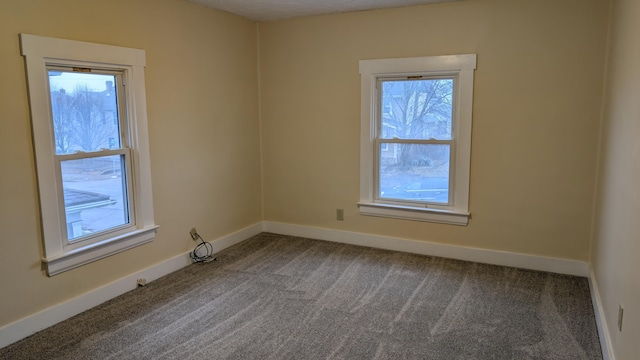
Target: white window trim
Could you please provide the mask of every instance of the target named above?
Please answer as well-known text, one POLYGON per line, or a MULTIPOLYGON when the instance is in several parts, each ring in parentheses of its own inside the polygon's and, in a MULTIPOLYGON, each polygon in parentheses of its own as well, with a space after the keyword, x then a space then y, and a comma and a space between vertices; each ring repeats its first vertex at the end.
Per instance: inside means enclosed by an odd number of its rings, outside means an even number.
POLYGON ((151 183, 149 144, 147 128, 146 99, 144 80, 144 68, 146 59, 144 50, 60 39, 24 34, 20 34, 21 46, 21 54, 25 57, 38 180, 43 234, 43 262, 50 277, 54 275, 143 244, 152 241, 158 227, 154 222, 151 183), (59 205, 61 201, 55 171, 54 159, 53 132, 49 102, 50 95, 47 84, 47 64, 84 64, 88 67, 108 66, 125 70, 124 79, 127 85, 127 114, 129 122, 133 185, 133 198, 136 224, 133 230, 124 234, 117 234, 111 238, 79 246, 67 246, 64 237, 63 223, 64 215, 59 205))
POLYGON ((366 60, 360 60, 359 67, 361 78, 361 122, 360 159, 360 199, 358 203, 360 214, 365 215, 462 225, 467 225, 470 215, 468 206, 469 200, 469 190, 473 89, 473 80, 477 59, 477 54, 366 60), (455 123, 453 127, 455 144, 454 155, 454 169, 453 204, 448 206, 411 206, 407 204, 396 204, 375 200, 374 187, 374 142, 376 134, 376 80, 381 77, 418 75, 454 75, 457 79, 455 94, 457 104, 454 110, 455 123))

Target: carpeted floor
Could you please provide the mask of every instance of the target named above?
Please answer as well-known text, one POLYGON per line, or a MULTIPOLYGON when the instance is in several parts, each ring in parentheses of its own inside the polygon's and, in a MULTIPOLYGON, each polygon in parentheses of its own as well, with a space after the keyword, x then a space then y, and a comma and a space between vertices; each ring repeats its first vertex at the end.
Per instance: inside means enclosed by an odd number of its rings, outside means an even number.
POLYGON ((602 359, 601 352, 586 278, 523 270, 263 233, 218 254, 218 262, 191 265, 0 350, 0 359, 415 359, 602 359))

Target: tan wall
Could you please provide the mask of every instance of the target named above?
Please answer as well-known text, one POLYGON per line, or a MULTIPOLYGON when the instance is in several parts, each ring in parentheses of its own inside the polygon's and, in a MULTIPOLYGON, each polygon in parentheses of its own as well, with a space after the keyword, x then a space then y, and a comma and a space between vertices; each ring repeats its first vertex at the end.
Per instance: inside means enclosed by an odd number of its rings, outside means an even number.
POLYGON ((602 306, 613 345, 616 359, 637 359, 640 353, 640 261, 640 182, 640 67, 640 3, 636 0, 615 0, 612 8, 609 57, 607 68, 607 82, 602 132, 602 139, 596 205, 595 227, 591 261, 602 302, 602 306), (617 324, 619 304, 625 308, 622 333, 618 329, 617 324))
POLYGON ((1 326, 189 250, 195 245, 187 232, 194 225, 206 239, 214 239, 260 221, 260 178, 257 85, 256 23, 180 0, 127 0, 91 1, 81 0, 0 0, 0 282, 3 294, 0 298, 0 322, 1 326), (137 248, 49 278, 40 270, 41 242, 37 193, 24 65, 20 55, 18 36, 20 32, 40 35, 144 49, 147 56, 146 81, 155 222, 161 226, 154 242, 137 248))
MULTIPOLYGON (((260 196, 264 195, 266 220, 580 260, 588 258, 608 0, 470 0, 452 3, 314 17, 260 24, 264 194, 260 190, 260 139, 258 130, 256 24, 181 0, 110 0, 108 4, 91 0, 0 0, 0 270, 0 283, 6 295, 0 297, 0 322, 1 326, 189 250, 194 245, 186 232, 193 225, 207 238, 216 238, 261 220, 260 196), (23 60, 19 53, 19 32, 145 49, 147 54, 146 84, 155 215, 160 228, 156 241, 48 279, 40 268, 41 243, 36 182, 23 60), (356 205, 359 191, 359 86, 358 63, 359 59, 450 54, 477 53, 470 203, 472 219, 466 227, 359 216, 356 205), (345 222, 335 221, 335 208, 345 208, 345 222)), ((604 291, 624 289, 622 271, 637 270, 628 263, 616 263, 616 257, 631 253, 631 245, 619 245, 603 240, 614 233, 623 243, 632 237, 631 221, 622 232, 613 229, 617 212, 603 211, 593 258, 604 291), (606 270, 614 263, 620 271, 606 270)), ((611 193, 617 199, 633 193, 631 185, 623 195, 603 174, 601 202, 611 193)), ((611 126, 623 135, 635 124, 610 111, 611 126)), ((614 324, 613 314, 622 292, 606 300, 609 323, 614 324)), ((611 169, 603 166, 600 173, 630 171, 614 161, 611 169)), ((620 84, 609 92, 613 100, 626 89, 620 84)), ((638 304, 637 291, 624 300, 638 304)), ((633 114, 633 103, 630 99, 625 111, 633 114)), ((619 151, 616 143, 608 142, 611 152, 619 151)), ((632 40, 620 36, 620 41, 632 45, 632 40)))
POLYGON ((586 261, 588 257, 606 35, 608 0, 469 0, 442 4, 304 18, 260 24, 261 89, 263 138, 265 220, 321 227, 586 261), (478 65, 475 78, 470 198, 471 221, 467 227, 360 216, 356 204, 359 194, 359 86, 358 59, 478 53, 478 65), (345 208, 345 222, 335 221, 335 208, 345 208))

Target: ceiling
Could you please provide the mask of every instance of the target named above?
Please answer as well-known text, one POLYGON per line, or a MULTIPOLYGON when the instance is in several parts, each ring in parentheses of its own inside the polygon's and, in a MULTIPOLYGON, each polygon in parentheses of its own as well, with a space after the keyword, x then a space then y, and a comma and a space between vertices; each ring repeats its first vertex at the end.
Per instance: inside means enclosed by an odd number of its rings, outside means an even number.
POLYGON ((190 1, 210 7, 239 15, 257 21, 268 21, 285 19, 303 16, 345 12, 407 6, 421 4, 445 2, 458 0, 190 0, 190 1))

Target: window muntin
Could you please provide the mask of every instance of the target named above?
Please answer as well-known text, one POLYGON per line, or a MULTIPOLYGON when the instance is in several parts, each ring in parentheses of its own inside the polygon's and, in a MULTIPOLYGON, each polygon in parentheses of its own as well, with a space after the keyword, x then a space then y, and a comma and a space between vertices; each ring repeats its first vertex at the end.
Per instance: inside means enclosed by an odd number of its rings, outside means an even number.
POLYGON ((389 59, 361 60, 359 64, 361 77, 360 199, 358 203, 361 215, 376 216, 464 225, 468 224, 469 214, 468 210, 473 90, 473 79, 477 56, 473 54, 389 59))

